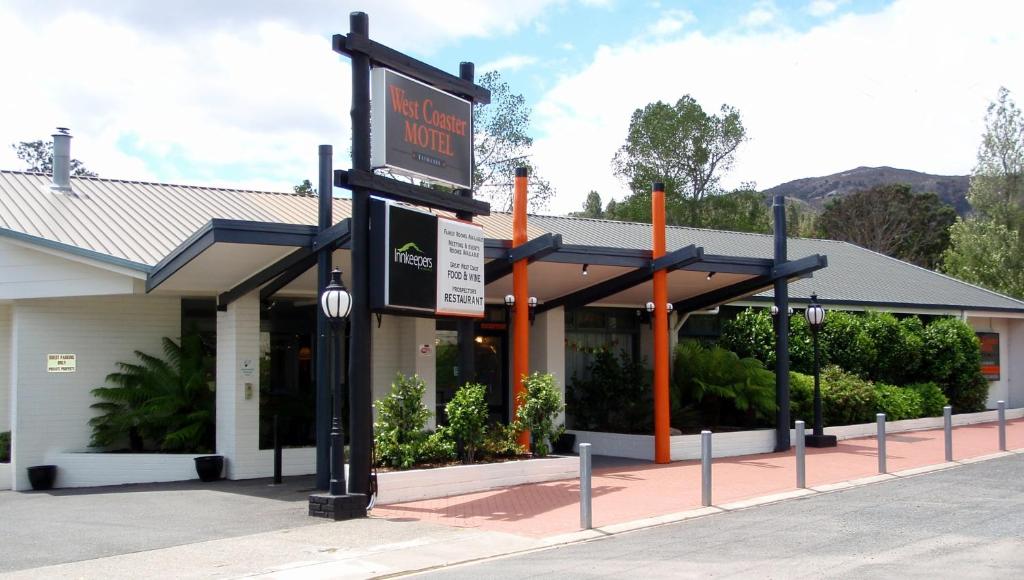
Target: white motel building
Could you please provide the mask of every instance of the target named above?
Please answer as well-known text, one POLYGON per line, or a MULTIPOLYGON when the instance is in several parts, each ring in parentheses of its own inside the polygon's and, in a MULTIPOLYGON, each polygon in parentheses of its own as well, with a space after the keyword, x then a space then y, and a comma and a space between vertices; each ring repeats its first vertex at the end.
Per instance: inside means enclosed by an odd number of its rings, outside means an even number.
MULTIPOLYGON (((269 413, 283 414, 284 475, 314 472, 313 430, 316 267, 301 256, 318 234, 316 196, 62 176, 0 170, 0 432, 12 432, 12 462, 0 465, 0 489, 29 490, 26 467, 45 464, 58 465, 57 487, 70 487, 194 479, 193 455, 100 453, 88 448, 94 390, 121 361, 134 362, 136 350, 159 355, 163 337, 179 338, 186 329, 197 329, 215 352, 216 454, 224 456, 228 479, 270 477, 272 470, 269 413), (291 256, 288 269, 270 268, 291 256)), ((553 373, 561 386, 588 363, 587 345, 616 344, 650 360, 651 330, 636 314, 651 297, 651 280, 639 277, 630 285, 609 283, 651 265, 649 224, 536 215, 529 218, 528 237, 559 236, 561 243, 530 262, 530 294, 539 300, 530 332, 530 369, 553 373)), ((800 309, 814 292, 831 308, 961 317, 977 331, 997 335, 999 374, 990 384, 989 406, 1002 399, 1012 408, 1024 407, 1024 303, 844 242, 791 238, 788 251, 797 266, 786 271, 791 303, 800 309)), ((773 238, 767 235, 668 227, 667 251, 693 246, 703 251, 668 274, 669 298, 676 306, 670 321, 671 339, 713 331, 716 308, 771 305, 773 238)), ((372 382, 374 399, 385 396, 396 373, 417 374, 428 384, 424 404, 436 410, 449 400, 460 379, 450 356, 459 336, 453 320, 385 315, 374 321, 372 332, 372 382)), ((505 263, 513 227, 510 213, 476 218, 486 236, 486 316, 476 323, 476 379, 488 385, 492 415, 506 420, 510 409, 510 334, 503 300, 513 285, 505 263)), ((348 272, 347 237, 336 238, 333 263, 348 272)), ((335 197, 334 219, 349 217, 349 201, 335 197)))

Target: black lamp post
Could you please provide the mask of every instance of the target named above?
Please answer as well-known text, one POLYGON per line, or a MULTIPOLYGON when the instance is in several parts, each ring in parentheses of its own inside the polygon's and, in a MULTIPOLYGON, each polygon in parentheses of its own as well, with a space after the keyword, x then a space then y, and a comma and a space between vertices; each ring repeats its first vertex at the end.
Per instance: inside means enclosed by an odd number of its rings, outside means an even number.
POLYGON ((805 438, 806 445, 810 447, 833 447, 837 445, 837 438, 832 435, 824 435, 823 430, 822 405, 820 386, 820 354, 818 334, 825 321, 826 313, 825 309, 818 303, 816 294, 812 294, 808 305, 805 311, 805 317, 811 330, 814 352, 814 398, 813 402, 814 418, 813 433, 805 438))
MULTIPOLYGON (((342 393, 339 369, 341 365, 336 359, 337 349, 332 341, 330 352, 331 368, 335 369, 332 374, 333 398, 333 415, 330 435, 331 445, 331 475, 329 491, 331 495, 344 495, 346 491, 344 468, 344 444, 341 424, 342 404, 342 393)), ((350 313, 352 306, 352 298, 346 289, 341 279, 341 271, 335 268, 331 274, 331 282, 322 292, 320 303, 323 311, 330 322, 334 340, 341 340, 340 326, 350 313)))

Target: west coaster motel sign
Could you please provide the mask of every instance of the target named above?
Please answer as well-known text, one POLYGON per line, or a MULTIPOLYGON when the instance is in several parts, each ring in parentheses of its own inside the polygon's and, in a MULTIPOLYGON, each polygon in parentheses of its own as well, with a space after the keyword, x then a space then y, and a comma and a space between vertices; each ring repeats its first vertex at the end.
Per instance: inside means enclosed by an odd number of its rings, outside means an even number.
POLYGON ((387 168, 397 173, 440 182, 459 188, 470 189, 472 180, 472 103, 387 68, 378 67, 371 70, 371 165, 375 168, 387 168))

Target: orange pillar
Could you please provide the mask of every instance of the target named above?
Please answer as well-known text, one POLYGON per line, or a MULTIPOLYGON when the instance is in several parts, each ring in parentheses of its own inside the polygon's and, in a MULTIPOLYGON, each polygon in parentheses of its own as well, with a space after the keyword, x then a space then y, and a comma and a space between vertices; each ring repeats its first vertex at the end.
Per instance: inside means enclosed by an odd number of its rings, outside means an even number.
MULTIPOLYGON (((513 263, 513 295, 515 299, 512 324, 513 334, 513 419, 521 405, 521 397, 524 392, 523 378, 529 373, 529 316, 528 265, 526 259, 513 263)), ((528 173, 526 167, 518 167, 516 171, 513 204, 513 247, 527 243, 527 193, 528 173)), ((519 435, 518 444, 528 449, 530 445, 530 432, 524 431, 519 435)))
MULTIPOLYGON (((653 274, 653 301, 655 305, 653 316, 654 352, 654 414, 655 462, 661 464, 671 461, 670 444, 669 356, 667 274, 666 270, 659 270, 653 274)), ((665 215, 665 202, 664 183, 654 183, 652 194, 652 258, 656 259, 663 256, 666 250, 665 215)))

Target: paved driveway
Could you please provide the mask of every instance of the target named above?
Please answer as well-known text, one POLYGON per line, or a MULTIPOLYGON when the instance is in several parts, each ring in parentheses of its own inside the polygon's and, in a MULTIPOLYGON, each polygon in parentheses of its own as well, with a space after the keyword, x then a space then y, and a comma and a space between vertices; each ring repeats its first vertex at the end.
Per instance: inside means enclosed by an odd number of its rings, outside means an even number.
POLYGON ((855 578, 1024 578, 1024 455, 1014 455, 939 472, 713 516, 477 564, 442 569, 425 577, 442 579, 560 579, 675 578, 855 578))
POLYGON ((211 483, 189 482, 59 490, 44 492, 0 492, 0 572, 101 557, 316 524, 323 521, 307 517, 307 497, 313 485, 312 477, 290 478, 281 486, 269 486, 270 480, 222 481, 211 483))

